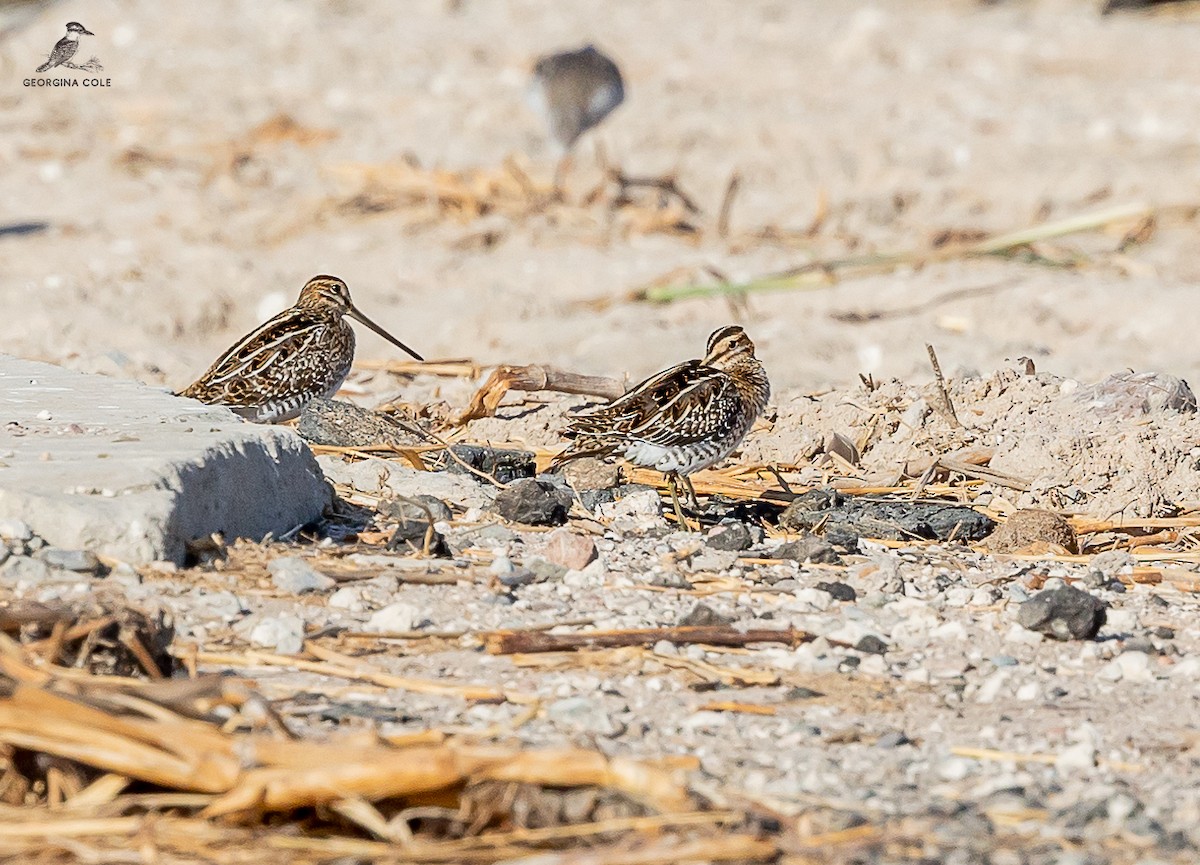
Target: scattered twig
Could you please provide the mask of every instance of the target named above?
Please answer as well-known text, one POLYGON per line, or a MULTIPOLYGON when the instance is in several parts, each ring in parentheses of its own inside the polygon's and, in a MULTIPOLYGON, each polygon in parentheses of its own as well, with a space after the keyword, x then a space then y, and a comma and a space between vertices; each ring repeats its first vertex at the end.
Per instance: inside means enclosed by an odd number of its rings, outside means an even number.
POLYGON ((926 348, 935 377, 940 399, 940 404, 936 406, 950 424, 957 429, 963 426, 957 416, 933 345, 926 343, 926 348))
POLYGON ((733 206, 741 184, 741 174, 735 170, 730 177, 723 196, 718 215, 716 230, 719 237, 724 238, 728 237, 733 206))
POLYGON ((755 643, 783 643, 794 647, 812 641, 817 636, 809 632, 795 629, 752 629, 743 631, 727 626, 682 626, 676 627, 612 630, 581 633, 556 634, 518 630, 495 631, 482 635, 486 650, 493 654, 508 654, 565 651, 592 648, 614 648, 626 646, 647 646, 663 641, 679 644, 702 644, 726 646, 743 646, 755 643))

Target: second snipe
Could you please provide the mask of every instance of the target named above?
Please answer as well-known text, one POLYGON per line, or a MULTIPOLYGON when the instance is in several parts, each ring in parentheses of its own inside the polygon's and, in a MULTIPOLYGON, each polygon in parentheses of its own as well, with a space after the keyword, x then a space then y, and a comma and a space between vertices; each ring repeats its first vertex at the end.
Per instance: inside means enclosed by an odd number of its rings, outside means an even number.
POLYGON ((253 422, 274 423, 295 418, 310 400, 335 395, 350 372, 355 350, 355 335, 345 316, 355 319, 419 361, 423 358, 356 309, 345 282, 336 277, 321 274, 307 281, 296 303, 242 338, 216 360, 198 380, 178 394, 210 404, 224 405, 253 422))

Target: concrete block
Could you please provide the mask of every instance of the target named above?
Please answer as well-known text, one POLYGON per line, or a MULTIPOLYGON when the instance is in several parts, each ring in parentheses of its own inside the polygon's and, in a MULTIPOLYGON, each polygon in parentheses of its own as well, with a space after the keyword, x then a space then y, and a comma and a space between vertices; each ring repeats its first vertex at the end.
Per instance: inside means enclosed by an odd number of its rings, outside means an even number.
POLYGON ((221 531, 227 539, 281 534, 320 516, 332 493, 307 446, 288 428, 247 424, 225 409, 208 406, 133 382, 76 372, 0 354, 0 523, 19 519, 55 547, 90 550, 134 563, 165 559, 182 564, 187 541, 221 531))

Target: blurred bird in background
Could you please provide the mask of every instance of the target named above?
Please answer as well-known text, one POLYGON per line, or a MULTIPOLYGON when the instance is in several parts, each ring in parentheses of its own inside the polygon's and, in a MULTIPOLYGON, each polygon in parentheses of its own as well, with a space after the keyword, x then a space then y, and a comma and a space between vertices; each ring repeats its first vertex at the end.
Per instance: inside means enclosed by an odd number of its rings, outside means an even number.
POLYGON ((556 177, 556 188, 575 142, 585 133, 598 125, 625 100, 625 85, 617 63, 590 44, 577 50, 560 52, 542 57, 536 62, 529 91, 529 100, 534 109, 541 115, 561 155, 556 177))

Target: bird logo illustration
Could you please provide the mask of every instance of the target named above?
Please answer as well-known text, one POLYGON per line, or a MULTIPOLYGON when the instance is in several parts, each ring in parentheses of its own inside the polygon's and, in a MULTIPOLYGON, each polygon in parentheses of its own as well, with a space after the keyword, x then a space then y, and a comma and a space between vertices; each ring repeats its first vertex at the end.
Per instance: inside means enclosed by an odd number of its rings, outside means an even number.
POLYGON ((46 62, 37 68, 36 72, 41 73, 55 67, 63 66, 73 69, 82 69, 88 71, 95 71, 103 68, 95 58, 90 59, 87 64, 79 65, 71 62, 75 56, 79 46, 80 36, 85 35, 91 36, 96 35, 88 30, 80 23, 72 21, 66 25, 66 35, 56 43, 46 62))

